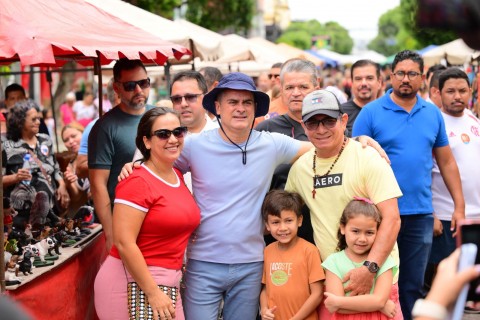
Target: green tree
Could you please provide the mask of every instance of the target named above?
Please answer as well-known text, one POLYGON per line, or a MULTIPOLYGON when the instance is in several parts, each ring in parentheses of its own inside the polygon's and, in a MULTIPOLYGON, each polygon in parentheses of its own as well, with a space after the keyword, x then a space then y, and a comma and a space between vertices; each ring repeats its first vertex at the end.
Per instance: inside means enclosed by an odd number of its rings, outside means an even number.
POLYGON ((417 26, 416 19, 418 12, 418 5, 417 0, 401 0, 400 5, 395 8, 388 11, 379 18, 378 36, 369 43, 368 48, 376 51, 388 56, 405 49, 416 50, 423 48, 431 44, 435 44, 439 45, 453 40, 457 38, 454 32, 445 30, 435 29, 421 28, 417 26))
POLYGON ((291 31, 285 32, 278 38, 276 42, 279 43, 285 43, 294 47, 304 50, 310 49, 311 47, 312 42, 312 38, 311 34, 304 30, 298 30, 296 31, 291 31))
POLYGON ((387 56, 389 56, 406 49, 413 50, 419 49, 423 47, 417 40, 412 31, 412 27, 407 27, 405 17, 406 14, 400 6, 397 7, 388 11, 379 18, 379 29, 377 37, 368 45, 369 49, 374 50, 387 56))
POLYGON ((347 30, 336 22, 327 22, 324 26, 318 20, 311 20, 309 21, 293 21, 283 33, 276 41, 278 43, 283 42, 304 50, 312 47, 312 40, 316 37, 328 39, 329 45, 332 50, 342 54, 349 54, 353 47, 353 40, 350 36, 347 30))
POLYGON ((309 21, 293 21, 291 22, 286 30, 286 32, 290 32, 305 31, 309 34, 312 35, 316 35, 325 33, 325 27, 317 20, 311 20, 309 21))
POLYGON ((417 26, 418 4, 418 0, 401 0, 400 6, 402 14, 402 23, 404 28, 408 29, 417 42, 418 46, 418 50, 429 45, 434 44, 440 45, 454 40, 458 38, 457 34, 453 31, 449 30, 444 30, 428 28, 421 28, 417 26))
POLYGON ((178 0, 124 0, 145 10, 162 16, 169 19, 173 19, 173 13, 175 8, 180 6, 185 3, 187 6, 186 19, 205 28, 218 32, 228 29, 230 31, 236 33, 242 33, 246 35, 251 27, 253 18, 255 11, 255 0, 190 0, 186 1, 178 0))
POLYGON ((353 40, 350 36, 347 29, 346 29, 336 22, 327 22, 325 25, 325 35, 330 35, 330 45, 332 50, 339 53, 344 54, 349 54, 352 49, 354 44, 353 40))
POLYGON ((205 28, 215 31, 221 31, 227 29, 231 29, 233 32, 247 34, 252 24, 252 20, 255 9, 255 0, 219 0, 215 1, 211 0, 189 0, 186 15, 186 19, 205 28))
POLYGON ((389 56, 403 49, 413 49, 404 47, 404 43, 401 43, 410 35, 403 29, 402 20, 402 14, 400 6, 397 7, 386 12, 380 17, 378 25, 378 35, 369 43, 368 48, 384 55, 389 56), (401 39, 397 36, 402 33, 401 39))

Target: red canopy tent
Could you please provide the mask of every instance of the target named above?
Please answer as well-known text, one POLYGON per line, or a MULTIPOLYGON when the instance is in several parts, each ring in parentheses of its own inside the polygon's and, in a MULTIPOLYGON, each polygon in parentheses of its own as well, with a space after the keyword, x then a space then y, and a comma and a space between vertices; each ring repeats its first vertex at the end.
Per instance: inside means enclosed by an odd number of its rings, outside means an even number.
MULTIPOLYGON (((71 60, 75 60, 84 65, 95 65, 98 72, 101 65, 108 64, 114 60, 124 57, 131 59, 141 59, 144 63, 162 65, 170 58, 180 59, 185 54, 192 55, 188 49, 180 45, 169 42, 136 27, 83 0, 24 0, 20 1, 0 0, 0 64, 7 64, 20 60, 22 65, 59 67, 71 60)), ((99 71, 99 90, 102 86, 101 75, 99 71)), ((100 104, 100 112, 103 110, 100 104)))
POLYGON ((82 0, 24 0, 20 1, 0 0, 0 63, 9 63, 20 60, 23 65, 44 66, 62 66, 67 60, 76 59, 83 65, 93 65, 93 58, 98 59, 102 65, 123 57, 131 59, 140 59, 146 63, 152 63, 163 65, 171 56, 179 59, 185 54, 190 54, 189 50, 179 45, 171 43, 131 25, 82 0))
MULTIPOLYGON (((184 47, 164 40, 113 16, 106 12, 83 0, 23 0, 19 1, 5 0, 0 0, 0 64, 9 64, 18 60, 22 65, 56 67, 60 67, 68 61, 74 60, 83 65, 95 65, 98 72, 101 66, 120 58, 139 59, 145 63, 162 65, 169 59, 174 58, 179 59, 184 55, 191 55, 190 51, 184 47)), ((0 273, 1 291, 4 292, 4 268, 3 237, 0 237, 0 273)), ((0 229, 3 230, 3 210, 0 208, 0 229)), ((0 188, 0 201, 3 202, 3 188, 0 188)), ((101 72, 99 72, 99 86, 101 90, 101 72)))

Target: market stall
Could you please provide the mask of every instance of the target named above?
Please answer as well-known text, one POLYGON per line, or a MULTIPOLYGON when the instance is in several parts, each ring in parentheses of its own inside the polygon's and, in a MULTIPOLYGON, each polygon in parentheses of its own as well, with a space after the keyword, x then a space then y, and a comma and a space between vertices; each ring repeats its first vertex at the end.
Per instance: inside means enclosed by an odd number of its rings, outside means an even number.
POLYGON ((92 227, 92 233, 73 246, 60 249, 61 254, 52 266, 42 267, 37 267, 28 275, 19 274, 22 284, 7 286, 7 294, 19 303, 21 307, 35 319, 42 320, 68 319, 75 320, 95 319, 93 287, 95 276, 106 256, 105 239, 100 225, 92 227))
MULTIPOLYGON (((164 65, 169 59, 177 59, 192 53, 183 46, 169 42, 136 27, 83 0, 28 0, 20 1, 0 0, 0 64, 9 64, 18 60, 23 65, 53 67, 60 67, 68 61, 76 61, 83 65, 94 65, 98 78, 98 85, 102 88, 101 66, 120 58, 139 59, 146 64, 164 65)), ((104 238, 100 225, 95 227, 90 235, 79 240, 71 247, 62 250, 61 258, 51 267, 38 268, 30 275, 22 275, 21 285, 9 287, 8 293, 37 319, 91 319, 95 317, 93 301, 93 281, 100 264, 106 256, 104 238)), ((4 238, 0 236, 0 276, 1 292, 5 292, 5 265, 4 238)), ((3 210, 0 210, 0 229, 3 229, 3 210)), ((0 201, 3 201, 3 189, 0 187, 0 201)))

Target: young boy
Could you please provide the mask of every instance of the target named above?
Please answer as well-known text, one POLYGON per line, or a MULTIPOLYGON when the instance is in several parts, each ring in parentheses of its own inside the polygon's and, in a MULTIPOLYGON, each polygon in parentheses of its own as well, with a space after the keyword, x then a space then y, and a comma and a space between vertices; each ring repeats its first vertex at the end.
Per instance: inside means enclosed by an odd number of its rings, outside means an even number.
POLYGON ((297 236, 298 227, 302 224, 301 210, 303 202, 299 194, 280 190, 273 190, 267 194, 262 207, 262 213, 267 229, 277 241, 266 247, 264 253, 264 268, 262 280, 263 287, 260 296, 261 314, 262 320, 283 319, 295 319, 317 320, 318 318, 316 310, 323 297, 323 289, 322 280, 326 279, 321 264, 320 252, 314 245, 297 236))

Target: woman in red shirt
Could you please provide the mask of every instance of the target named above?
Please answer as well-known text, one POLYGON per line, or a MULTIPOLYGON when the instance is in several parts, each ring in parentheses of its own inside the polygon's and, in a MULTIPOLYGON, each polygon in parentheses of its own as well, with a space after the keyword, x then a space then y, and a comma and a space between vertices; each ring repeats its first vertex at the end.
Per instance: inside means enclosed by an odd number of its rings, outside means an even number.
POLYGON ((182 303, 179 293, 176 301, 172 301, 157 285, 175 287, 178 292, 185 249, 189 238, 200 222, 200 211, 191 194, 185 185, 181 173, 173 168, 173 164, 180 154, 183 147, 186 128, 181 127, 178 114, 171 109, 159 107, 146 112, 140 121, 135 144, 144 157, 142 165, 125 180, 119 183, 116 189, 113 217, 113 231, 114 245, 95 280, 95 308, 100 319, 128 319, 127 296, 127 282, 135 281, 145 294, 154 313, 153 319, 184 319, 182 303))

